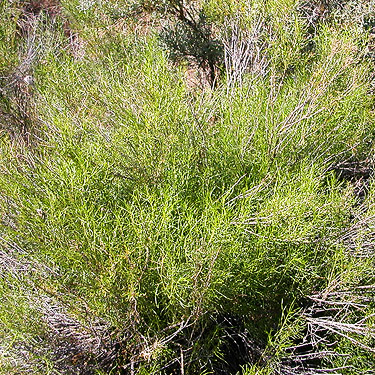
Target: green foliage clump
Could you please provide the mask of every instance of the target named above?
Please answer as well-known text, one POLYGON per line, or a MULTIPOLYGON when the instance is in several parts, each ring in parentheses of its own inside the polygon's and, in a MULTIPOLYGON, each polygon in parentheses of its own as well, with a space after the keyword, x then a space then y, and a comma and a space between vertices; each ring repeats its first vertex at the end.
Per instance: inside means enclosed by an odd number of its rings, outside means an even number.
MULTIPOLYGON (((301 358, 314 358, 301 364, 307 368, 329 371, 336 367, 354 367, 353 373, 371 367, 373 344, 373 303, 367 300, 373 284, 372 214, 373 192, 370 176, 374 127, 371 89, 373 69, 361 51, 366 36, 330 22, 321 25, 313 37, 314 49, 306 51, 307 27, 296 2, 243 2, 219 1, 216 10, 212 1, 188 4, 201 10, 196 19, 178 12, 191 8, 183 2, 146 2, 142 8, 169 14, 177 28, 166 33, 179 56, 191 55, 207 62, 225 48, 214 29, 238 14, 240 32, 245 32, 255 21, 265 27, 256 43, 267 62, 264 74, 255 74, 249 65, 242 73, 243 79, 231 86, 224 77, 213 87, 193 91, 186 83, 184 67, 171 64, 156 32, 135 32, 133 24, 119 24, 122 12, 130 8, 128 2, 108 2, 84 7, 81 2, 64 1, 64 11, 85 53, 77 55, 68 48, 61 48, 62 30, 53 29, 52 45, 34 65, 35 93, 32 98, 39 126, 27 146, 4 131, 0 146, 0 288, 4 297, 0 304, 1 363, 7 370, 47 373, 151 373, 277 374, 300 369, 301 358), (312 352, 297 351, 307 341, 312 352), (324 361, 320 355, 328 350, 334 354, 324 361), (26 351, 31 359, 29 366, 22 356, 26 351), (323 305, 324 321, 317 312, 323 305)), ((10 20, 4 32, 15 35, 10 20)), ((48 31, 40 30, 42 41, 48 31)))

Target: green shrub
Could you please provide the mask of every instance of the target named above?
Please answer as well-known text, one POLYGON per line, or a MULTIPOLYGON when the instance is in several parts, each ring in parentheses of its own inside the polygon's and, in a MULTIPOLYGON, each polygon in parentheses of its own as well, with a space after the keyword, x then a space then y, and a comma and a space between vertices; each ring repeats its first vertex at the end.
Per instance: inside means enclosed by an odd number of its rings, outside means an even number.
MULTIPOLYGON (((305 337, 309 324, 319 324, 311 310, 313 295, 355 285, 372 286, 372 253, 363 261, 352 260, 353 240, 359 247, 371 240, 372 232, 356 226, 372 214, 372 188, 359 211, 358 185, 365 182, 359 177, 347 182, 339 172, 340 166, 369 159, 373 151, 373 121, 371 89, 372 68, 360 53, 360 34, 329 24, 321 27, 314 40, 315 48, 308 57, 303 57, 306 27, 294 1, 281 11, 279 2, 271 1, 262 11, 273 35, 264 52, 271 63, 263 75, 244 73, 242 83, 228 89, 224 80, 214 89, 191 92, 184 79, 184 68, 172 66, 155 33, 141 35, 116 27, 116 17, 110 17, 110 4, 80 9, 77 2, 64 2, 65 9, 79 33, 86 52, 78 58, 66 51, 47 50, 34 69, 36 93, 33 100, 39 125, 38 141, 31 148, 18 143, 5 133, 0 146, 0 234, 2 242, 0 277, 4 299, 0 302, 1 335, 7 349, 0 360, 11 367, 23 344, 30 342, 30 371, 37 373, 80 371, 84 373, 162 373, 268 374, 285 372, 298 362, 290 348, 305 337), (30 332, 24 330, 29 324, 36 328, 30 332)), ((336 354, 355 353, 358 368, 369 368, 372 334, 349 338, 332 331, 326 340, 337 337, 336 354)), ((366 309, 345 316, 349 325, 363 319, 371 323, 372 305, 366 302, 366 309)), ((344 366, 339 357, 317 364, 320 369, 344 366)), ((222 22, 208 1, 204 8, 210 22, 222 22)), ((227 13, 245 11, 228 2, 227 13)), ((22 356, 18 360, 20 371, 27 371, 22 356)), ((253 18, 244 19, 243 28, 253 18)))

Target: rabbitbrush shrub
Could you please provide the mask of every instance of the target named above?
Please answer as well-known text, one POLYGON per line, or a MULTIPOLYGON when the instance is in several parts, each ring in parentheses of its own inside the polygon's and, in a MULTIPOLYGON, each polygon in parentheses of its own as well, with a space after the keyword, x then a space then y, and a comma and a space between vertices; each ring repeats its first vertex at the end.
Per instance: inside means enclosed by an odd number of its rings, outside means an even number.
MULTIPOLYGON (((374 131, 372 87, 373 68, 366 55, 368 33, 359 22, 350 22, 334 13, 315 24, 313 36, 299 2, 289 0, 284 7, 276 0, 234 3, 205 1, 199 5, 223 46, 230 32, 220 34, 220 26, 238 25, 238 42, 255 49, 259 45, 265 63, 261 72, 250 65, 258 60, 249 58, 237 82, 222 74, 215 88, 193 88, 185 82, 185 66, 172 63, 159 35, 162 14, 152 14, 146 31, 120 16, 129 13, 129 2, 103 2, 63 1, 63 14, 56 20, 37 31, 38 39, 50 44, 37 56, 31 73, 34 79, 32 100, 36 110, 37 130, 30 133, 28 143, 5 130, 1 132, 0 160, 0 285, 2 296, 0 303, 0 366, 2 373, 67 374, 240 374, 365 373, 374 366, 373 188, 371 183, 374 131), (80 54, 64 40, 64 16, 77 36, 80 54), (254 20, 264 25, 253 44, 245 38, 254 20)), ((1 51, 15 32, 12 18, 3 15, 6 26, 1 25, 1 51)), ((17 69, 16 58, 8 65, 2 57, 0 68, 5 76, 17 69)), ((1 2, 7 13, 17 12, 17 3, 1 2)))

